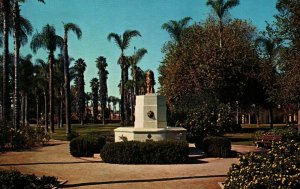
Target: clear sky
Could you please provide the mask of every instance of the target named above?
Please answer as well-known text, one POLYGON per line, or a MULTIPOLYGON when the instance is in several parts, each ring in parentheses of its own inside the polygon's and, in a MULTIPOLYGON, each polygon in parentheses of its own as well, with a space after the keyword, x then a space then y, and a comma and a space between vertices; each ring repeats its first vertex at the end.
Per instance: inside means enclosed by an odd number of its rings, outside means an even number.
MULTIPOLYGON (((206 6, 206 0, 47 0, 45 5, 35 0, 29 0, 21 6, 21 14, 30 20, 34 28, 34 31, 41 31, 42 27, 48 24, 53 25, 56 29, 57 34, 63 36, 63 23, 73 22, 79 25, 83 33, 81 40, 77 40, 75 34, 69 33, 69 55, 76 59, 82 58, 86 61, 87 67, 85 74, 86 91, 90 91, 89 83, 92 78, 97 76, 97 70, 95 61, 98 56, 103 56, 107 58, 108 68, 109 73, 108 80, 108 95, 119 96, 118 84, 120 80, 120 68, 117 62, 120 51, 114 42, 108 42, 107 35, 111 32, 121 34, 128 29, 140 31, 142 37, 132 39, 131 45, 125 53, 127 55, 132 55, 134 47, 139 48, 146 48, 148 52, 141 61, 139 66, 143 69, 153 69, 157 81, 158 74, 157 69, 163 57, 161 50, 164 43, 169 40, 169 36, 167 32, 161 29, 162 24, 171 20, 179 20, 187 16, 192 17, 192 22, 203 22, 211 12, 210 8, 206 6)), ((277 0, 240 0, 240 5, 232 9, 230 12, 231 17, 245 19, 249 21, 259 29, 257 30, 263 30, 265 26, 265 21, 271 22, 274 20, 273 15, 277 13, 275 6, 277 0)), ((47 55, 45 50, 40 49, 36 55, 33 55, 33 59, 41 58, 46 60, 47 55)), ((27 44, 26 46, 21 49, 21 54, 25 55, 32 52, 27 44)))

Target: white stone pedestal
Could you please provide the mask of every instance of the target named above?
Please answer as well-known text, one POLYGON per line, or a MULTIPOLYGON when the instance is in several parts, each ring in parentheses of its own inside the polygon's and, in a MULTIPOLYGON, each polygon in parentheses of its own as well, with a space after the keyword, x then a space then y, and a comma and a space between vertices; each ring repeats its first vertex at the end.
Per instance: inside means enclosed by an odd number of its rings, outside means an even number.
POLYGON ((166 102, 164 96, 158 96, 154 94, 147 94, 145 95, 137 96, 136 99, 135 116, 135 120, 134 127, 120 127, 114 130, 115 132, 115 142, 121 141, 125 139, 129 141, 132 140, 141 141, 152 140, 156 141, 163 140, 186 140, 186 129, 179 127, 167 127, 166 106, 166 102))

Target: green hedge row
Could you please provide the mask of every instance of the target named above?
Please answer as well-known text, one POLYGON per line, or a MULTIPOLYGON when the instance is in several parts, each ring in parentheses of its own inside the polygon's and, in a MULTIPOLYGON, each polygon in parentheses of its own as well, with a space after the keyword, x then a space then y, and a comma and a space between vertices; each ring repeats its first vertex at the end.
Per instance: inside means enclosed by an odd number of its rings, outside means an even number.
POLYGON ((79 136, 71 140, 70 145, 70 152, 72 156, 77 157, 91 157, 96 153, 100 153, 101 150, 106 143, 106 141, 105 137, 101 136, 93 135, 89 135, 85 136, 79 136))
POLYGON ((18 171, 12 170, 6 171, 8 170, 0 170, 0 188, 3 189, 51 189, 59 186, 59 181, 58 183, 57 178, 49 176, 44 176, 40 178, 34 175, 22 174, 18 171))
POLYGON ((187 142, 183 141, 155 141, 147 142, 130 141, 126 142, 109 143, 104 146, 100 154, 103 161, 107 163, 133 164, 162 164, 181 163, 186 162, 188 159, 189 150, 187 142))
POLYGON ((231 142, 229 139, 222 137, 208 137, 204 138, 202 146, 203 151, 210 157, 229 157, 231 154, 231 142))

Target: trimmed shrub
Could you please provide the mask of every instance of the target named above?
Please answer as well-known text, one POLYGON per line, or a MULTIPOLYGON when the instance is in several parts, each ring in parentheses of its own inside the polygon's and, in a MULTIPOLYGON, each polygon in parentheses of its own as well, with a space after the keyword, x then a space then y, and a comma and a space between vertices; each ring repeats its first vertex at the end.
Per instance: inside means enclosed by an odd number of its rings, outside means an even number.
POLYGON ((299 141, 299 135, 297 130, 292 127, 286 127, 284 128, 277 128, 271 129, 271 130, 267 132, 270 133, 281 136, 281 137, 283 141, 294 140, 299 141))
POLYGON ((189 150, 187 142, 183 141, 151 141, 147 142, 131 141, 126 142, 109 143, 104 146, 100 154, 103 161, 107 163, 133 164, 163 164, 182 163, 186 162, 188 158, 189 150))
POLYGON ((49 189, 60 186, 59 185, 59 181, 58 183, 57 178, 49 176, 44 176, 40 178, 34 175, 22 174, 18 171, 12 170, 9 171, 5 170, 1 170, 0 173, 0 188, 11 189, 30 189, 41 189, 41 188, 45 189, 49 189))
POLYGON ((96 153, 100 153, 101 150, 106 143, 106 141, 105 137, 101 136, 93 135, 89 135, 85 136, 79 136, 71 140, 70 145, 70 152, 72 156, 77 157, 91 157, 96 153))
POLYGON ((225 188, 229 189, 234 188, 248 188, 252 189, 257 188, 265 189, 270 188, 288 188, 293 189, 300 188, 300 143, 293 140, 288 142, 280 142, 273 145, 271 150, 267 153, 262 153, 258 154, 254 153, 250 153, 242 156, 239 159, 239 164, 233 164, 228 173, 228 177, 225 181, 225 188))
POLYGON ((222 137, 206 137, 203 141, 202 147, 203 151, 209 156, 212 157, 229 157, 231 154, 231 142, 229 139, 222 137))

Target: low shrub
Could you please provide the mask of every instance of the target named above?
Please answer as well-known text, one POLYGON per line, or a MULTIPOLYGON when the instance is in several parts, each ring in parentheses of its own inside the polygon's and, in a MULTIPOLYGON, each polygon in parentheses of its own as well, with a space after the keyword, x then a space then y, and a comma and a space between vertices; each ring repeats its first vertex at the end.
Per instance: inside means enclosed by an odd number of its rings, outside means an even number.
POLYGON ((75 138, 79 136, 79 133, 78 133, 74 131, 73 131, 67 135, 67 140, 70 141, 75 138))
POLYGON ((229 157, 231 154, 231 142, 229 139, 222 137, 206 137, 203 141, 202 147, 203 151, 209 156, 212 157, 229 157))
POLYGON ((299 137, 298 131, 292 127, 285 127, 283 128, 277 128, 271 129, 271 130, 267 132, 270 133, 281 136, 281 137, 283 141, 294 140, 299 141, 300 138, 299 137))
POLYGON ((70 152, 72 156, 77 157, 90 157, 94 155, 92 154, 99 153, 100 153, 100 151, 103 147, 105 145, 106 141, 105 137, 101 136, 93 135, 88 135, 86 136, 79 136, 71 140, 70 145, 70 152))
POLYGON ((183 141, 153 141, 145 142, 131 141, 126 142, 109 143, 105 145, 100 154, 103 161, 107 163, 133 164, 162 164, 181 163, 186 162, 188 158, 189 150, 187 142, 183 141))
POLYGON ((44 176, 40 178, 34 175, 22 174, 18 171, 12 170, 6 171, 8 170, 0 170, 0 188, 7 189, 41 189, 41 188, 45 189, 49 189, 60 186, 59 185, 59 181, 58 183, 57 178, 49 176, 44 176))
POLYGON ((300 143, 293 140, 288 142, 279 142, 272 146, 271 150, 267 153, 258 154, 254 153, 251 153, 244 155, 239 158, 239 164, 233 164, 228 173, 228 177, 225 181, 225 188, 229 189, 234 188, 260 188, 264 189, 269 188, 288 188, 293 189, 300 188, 300 143))

